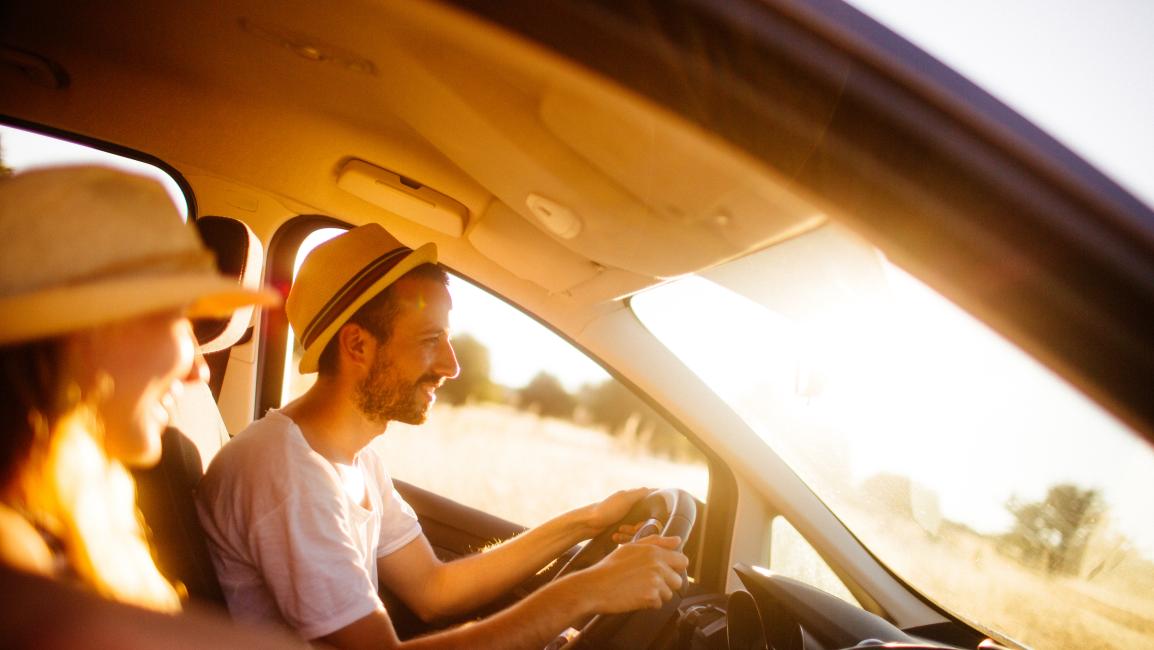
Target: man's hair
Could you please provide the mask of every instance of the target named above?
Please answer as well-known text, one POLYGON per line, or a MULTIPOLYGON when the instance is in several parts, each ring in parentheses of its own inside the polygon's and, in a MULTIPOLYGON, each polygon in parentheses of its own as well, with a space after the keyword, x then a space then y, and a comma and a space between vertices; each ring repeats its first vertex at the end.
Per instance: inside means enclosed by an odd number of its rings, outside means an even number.
MULTIPOLYGON (((448 287, 449 278, 445 269, 439 264, 425 263, 414 268, 399 278, 357 310, 342 327, 352 324, 362 327, 375 337, 380 345, 385 344, 391 335, 395 318, 399 310, 399 304, 395 297, 394 289, 399 280, 412 277, 436 280, 448 287)), ((319 376, 328 376, 336 373, 339 362, 339 335, 333 337, 327 344, 318 360, 317 372, 319 376)))

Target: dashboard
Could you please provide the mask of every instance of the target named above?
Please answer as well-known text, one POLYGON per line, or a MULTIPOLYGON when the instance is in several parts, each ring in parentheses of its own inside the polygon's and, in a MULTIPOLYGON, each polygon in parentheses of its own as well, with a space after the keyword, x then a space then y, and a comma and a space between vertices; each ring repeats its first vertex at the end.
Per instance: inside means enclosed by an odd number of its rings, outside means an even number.
POLYGON ((997 650, 1003 647, 979 636, 944 642, 903 631, 884 619, 807 584, 762 568, 738 564, 732 568, 745 587, 726 595, 690 596, 681 601, 675 639, 668 647, 691 650, 820 650, 882 648, 931 649, 980 648, 984 650, 997 650))

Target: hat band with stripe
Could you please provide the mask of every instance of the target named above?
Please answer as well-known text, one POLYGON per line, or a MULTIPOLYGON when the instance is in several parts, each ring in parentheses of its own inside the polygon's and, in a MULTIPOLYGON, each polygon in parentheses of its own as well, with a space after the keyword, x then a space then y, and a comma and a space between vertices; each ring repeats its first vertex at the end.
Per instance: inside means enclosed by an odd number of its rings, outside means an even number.
POLYGON ((301 334, 301 344, 308 349, 321 333, 366 291, 376 282, 391 270, 413 250, 407 247, 401 247, 390 251, 373 260, 345 283, 340 289, 321 309, 301 334))

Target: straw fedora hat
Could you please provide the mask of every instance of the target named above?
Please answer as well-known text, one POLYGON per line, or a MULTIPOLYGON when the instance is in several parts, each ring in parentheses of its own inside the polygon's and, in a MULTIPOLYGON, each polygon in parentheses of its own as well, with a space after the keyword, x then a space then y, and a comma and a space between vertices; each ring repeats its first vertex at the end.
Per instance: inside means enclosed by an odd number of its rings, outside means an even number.
POLYGON ((417 266, 437 262, 436 244, 428 243, 415 250, 406 247, 378 224, 372 223, 355 228, 320 245, 311 252, 302 264, 285 304, 288 319, 304 351, 299 366, 301 374, 316 372, 319 359, 325 347, 340 328, 365 304, 398 279, 417 266))
POLYGON ((184 308, 190 317, 226 315, 234 309, 248 304, 273 305, 280 301, 276 292, 247 290, 217 271, 214 260, 192 227, 184 223, 164 188, 156 181, 107 168, 86 166, 51 168, 26 172, 0 180, 0 346, 55 336, 166 309, 184 308))

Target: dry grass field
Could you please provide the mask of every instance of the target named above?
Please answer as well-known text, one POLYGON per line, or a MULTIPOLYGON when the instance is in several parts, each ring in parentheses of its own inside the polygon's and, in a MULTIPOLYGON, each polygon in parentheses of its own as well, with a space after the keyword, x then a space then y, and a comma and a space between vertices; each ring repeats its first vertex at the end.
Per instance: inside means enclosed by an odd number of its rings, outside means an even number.
POLYGON ((373 443, 381 451, 393 476, 526 526, 533 526, 567 510, 600 500, 617 490, 641 486, 681 488, 704 500, 708 489, 708 474, 704 465, 676 463, 649 455, 640 444, 553 418, 544 418, 509 407, 493 405, 453 407, 437 405, 424 425, 391 424, 387 433, 373 443))
POLYGON ((944 531, 938 538, 931 538, 913 522, 889 518, 882 520, 862 512, 851 515, 859 535, 895 572, 914 581, 930 597, 942 603, 953 604, 956 612, 973 622, 1001 630, 1020 643, 1039 649, 1121 649, 1154 648, 1154 593, 1147 588, 1154 580, 1154 574, 1134 575, 1135 571, 1151 571, 1151 565, 1132 558, 1130 567, 1122 565, 1092 581, 1066 576, 1052 576, 1023 566, 998 552, 992 539, 959 530, 944 531))
MULTIPOLYGON (((616 489, 638 486, 679 486, 701 498, 706 495, 708 476, 703 465, 677 463, 648 455, 642 445, 554 419, 540 417, 503 406, 435 407, 427 424, 417 427, 392 424, 387 434, 374 443, 383 453, 394 476, 519 523, 533 526, 560 512, 601 499, 616 489)), ((1154 577, 1134 573, 1151 569, 1149 563, 1136 562, 1132 570, 1123 565, 1091 582, 1047 575, 1025 568, 999 553, 990 539, 958 530, 932 538, 913 523, 863 511, 842 513, 854 523, 859 536, 900 575, 913 579, 931 598, 953 605, 967 619, 998 628, 1024 644, 1041 649, 1154 648, 1154 594, 1148 588, 1154 577)))

